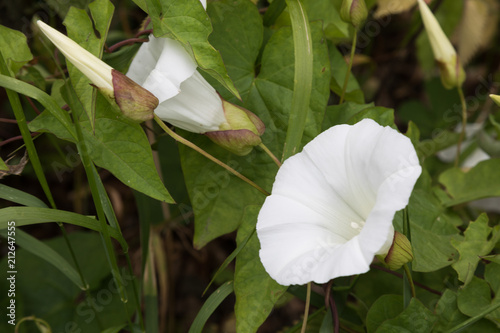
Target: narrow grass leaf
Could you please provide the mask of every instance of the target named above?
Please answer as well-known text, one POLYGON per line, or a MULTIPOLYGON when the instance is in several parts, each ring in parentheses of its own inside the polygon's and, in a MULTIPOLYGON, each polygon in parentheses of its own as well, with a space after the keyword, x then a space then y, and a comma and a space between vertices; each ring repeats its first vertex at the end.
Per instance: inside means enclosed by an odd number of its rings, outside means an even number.
POLYGON ((189 333, 201 333, 206 322, 210 316, 226 297, 233 292, 234 286, 233 280, 225 283, 220 287, 209 297, 200 310, 194 321, 190 328, 189 333))
MULTIPOLYGON (((17 228, 16 233, 16 244, 33 254, 37 256, 51 264, 60 271, 77 286, 84 291, 87 286, 82 285, 82 281, 79 275, 73 266, 72 266, 58 253, 43 242, 23 231, 17 228)), ((7 239, 7 231, 5 230, 0 230, 0 235, 7 239)))
POLYGON ((313 52, 311 32, 307 15, 299 0, 286 0, 291 19, 293 32, 295 62, 294 89, 288 127, 282 161, 298 152, 302 140, 302 136, 304 131, 311 94, 313 77, 313 52))
POLYGON ((47 205, 42 201, 36 197, 32 195, 27 193, 5 185, 0 183, 0 198, 9 201, 22 205, 26 206, 33 207, 47 208, 47 205))

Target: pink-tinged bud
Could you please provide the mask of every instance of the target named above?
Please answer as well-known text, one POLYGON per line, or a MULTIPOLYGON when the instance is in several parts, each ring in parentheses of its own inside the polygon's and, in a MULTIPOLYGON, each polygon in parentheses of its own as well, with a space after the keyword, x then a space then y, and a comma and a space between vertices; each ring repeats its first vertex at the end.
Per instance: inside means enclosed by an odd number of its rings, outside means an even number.
POLYGON ((409 262, 413 261, 413 256, 411 243, 409 241, 406 236, 396 231, 395 231, 392 245, 389 250, 384 260, 385 264, 392 270, 396 270, 400 268, 405 264, 409 262))
POLYGON ((260 136, 265 132, 265 125, 255 114, 243 108, 223 100, 224 115, 226 119, 226 123, 222 124, 218 131, 213 131, 205 133, 213 142, 237 155, 242 156, 246 155, 251 152, 254 146, 258 145, 262 142, 260 136))
POLYGON ((158 105, 158 99, 151 93, 124 75, 117 71, 89 52, 68 37, 41 21, 36 21, 41 30, 76 68, 82 72, 102 94, 117 104, 119 108, 125 116, 135 121, 141 122, 153 118, 154 110, 158 105))
POLYGON ((135 121, 142 122, 153 118, 155 108, 157 107, 159 103, 158 99, 152 93, 145 89, 123 74, 113 69, 112 72, 112 79, 114 90, 114 98, 122 113, 127 117, 135 121))
POLYGON ((340 15, 343 20, 352 24, 355 28, 359 28, 363 24, 366 19, 368 15, 368 11, 364 0, 343 0, 340 11, 340 15))

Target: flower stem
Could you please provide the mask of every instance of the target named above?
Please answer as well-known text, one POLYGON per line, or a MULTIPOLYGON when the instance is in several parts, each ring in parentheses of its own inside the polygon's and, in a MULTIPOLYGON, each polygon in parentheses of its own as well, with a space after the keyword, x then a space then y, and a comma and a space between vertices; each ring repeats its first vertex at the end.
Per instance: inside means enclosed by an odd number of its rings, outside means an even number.
POLYGON ((458 167, 459 160, 460 156, 461 148, 462 143, 465 138, 465 132, 467 121, 467 109, 464 95, 463 90, 459 85, 457 88, 460 98, 462 109, 462 125, 459 140, 457 144, 457 152, 455 160, 455 167, 458 167))
POLYGON ((305 333, 307 325, 308 318, 309 312, 310 303, 311 293, 311 283, 310 281, 307 285, 307 291, 306 300, 305 309, 301 333, 305 333))
POLYGON ((282 164, 281 163, 277 157, 262 143, 260 143, 259 146, 260 147, 267 153, 276 164, 279 167, 281 167, 282 164))
POLYGON ((411 294, 413 298, 416 298, 415 286, 414 285, 410 269, 408 265, 409 264, 404 264, 403 267, 404 271, 411 289, 411 294))
POLYGON ((229 166, 208 153, 191 142, 168 128, 162 120, 155 115, 154 118, 155 120, 162 129, 175 140, 191 148, 204 156, 225 169, 255 188, 268 197, 270 194, 255 183, 240 173, 229 166))
POLYGON ((344 101, 345 94, 351 71, 353 63, 353 60, 355 53, 357 41, 357 29, 355 29, 354 32, 350 57, 349 60, 347 73, 346 73, 344 82, 341 95, 340 98, 339 105, 341 105, 344 101))

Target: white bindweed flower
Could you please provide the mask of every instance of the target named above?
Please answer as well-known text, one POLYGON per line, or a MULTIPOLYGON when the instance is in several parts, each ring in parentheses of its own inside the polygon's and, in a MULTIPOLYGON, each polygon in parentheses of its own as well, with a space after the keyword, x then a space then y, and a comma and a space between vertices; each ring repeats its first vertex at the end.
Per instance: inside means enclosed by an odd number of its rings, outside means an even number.
POLYGON ((341 125, 335 126, 322 133, 304 147, 303 151, 287 159, 279 170, 271 194, 266 200, 258 216, 257 234, 261 244, 260 257, 265 268, 272 278, 282 285, 303 284, 310 282, 325 283, 334 278, 367 272, 374 256, 386 254, 391 246, 394 235, 393 220, 395 212, 406 206, 415 183, 421 172, 415 150, 408 138, 389 127, 383 127, 368 118, 354 125, 341 125))
POLYGON ((179 128, 196 133, 204 133, 215 143, 236 154, 242 156, 248 154, 257 145, 261 143, 261 137, 266 127, 256 115, 245 109, 230 103, 222 99, 211 85, 197 72, 197 64, 179 42, 168 38, 157 38, 151 35, 148 42, 142 45, 132 62, 127 75, 155 95, 160 103, 154 112, 159 118, 179 128))
POLYGON ((202 133, 218 130, 226 122, 221 98, 214 89, 197 71, 197 64, 179 42, 168 38, 157 38, 151 35, 148 42, 142 45, 133 60, 127 74, 131 79, 137 82, 156 96, 160 103, 155 112, 159 118, 170 123, 175 126, 191 132, 202 133))
POLYGON ((41 30, 48 38, 64 55, 69 62, 70 62, 80 71, 107 97, 116 103, 124 115, 136 121, 140 122, 153 118, 153 111, 159 103, 156 97, 121 73, 114 69, 85 49, 68 37, 39 20, 37 23, 41 30))
POLYGON ((432 12, 424 1, 425 0, 418 0, 419 8, 426 31, 433 51, 434 57, 440 69, 441 79, 445 88, 450 89, 454 87, 461 86, 465 79, 465 73, 461 65, 456 52, 454 48, 442 29, 439 23, 432 12))

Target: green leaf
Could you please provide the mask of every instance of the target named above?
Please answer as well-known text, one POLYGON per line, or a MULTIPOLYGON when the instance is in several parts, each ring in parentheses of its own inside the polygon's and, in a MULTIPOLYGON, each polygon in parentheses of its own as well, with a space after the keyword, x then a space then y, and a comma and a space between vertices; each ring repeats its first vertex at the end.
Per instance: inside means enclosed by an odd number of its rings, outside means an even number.
MULTIPOLYGON (((196 247, 201 247, 210 241, 224 234, 234 231, 240 224, 244 208, 248 205, 262 205, 264 197, 256 190, 189 148, 179 146, 183 171, 195 218, 195 228, 194 243, 196 247)), ((287 27, 281 29, 274 34, 266 46, 262 59, 261 71, 252 85, 248 99, 243 101, 243 106, 257 114, 267 127, 262 139, 265 145, 277 156, 281 156, 292 98, 294 71, 293 41, 291 29, 287 27)), ((278 167, 270 159, 258 146, 248 156, 238 157, 212 143, 208 138, 196 134, 179 131, 183 136, 220 160, 239 171, 265 189, 270 191, 278 167)), ((325 43, 321 43, 322 35, 319 24, 311 24, 314 50, 313 88, 302 146, 320 133, 321 125, 329 95, 329 69, 327 49, 325 43)))
MULTIPOLYGON (((212 20, 213 31, 208 40, 220 52, 230 78, 239 92, 242 99, 247 100, 255 75, 254 66, 262 44, 263 34, 262 18, 258 11, 257 7, 247 0, 221 0, 223 1, 211 2, 206 11, 212 20)), ((209 80, 213 82, 213 86, 221 93, 222 97, 232 102, 237 102, 237 99, 225 89, 219 89, 223 86, 215 80, 209 80)))
POLYGON ((36 197, 32 195, 27 193, 5 185, 0 183, 0 198, 9 201, 26 206, 36 207, 47 208, 47 205, 42 201, 36 197))
MULTIPOLYGON (((461 225, 461 220, 455 215, 447 211, 440 203, 436 196, 432 194, 430 187, 415 188, 409 200, 409 212, 413 252, 415 260, 412 263, 412 270, 422 272, 431 272, 450 265, 457 259, 458 255, 457 251, 450 243, 451 240, 460 238, 457 226, 461 225)), ((394 220, 400 231, 402 230, 402 214, 398 213, 394 220)))
MULTIPOLYGON (((479 315, 490 308, 491 306, 500 305, 500 297, 497 296, 492 302, 492 299, 490 285, 484 280, 474 276, 471 280, 471 282, 462 289, 458 290, 458 299, 457 301, 460 311, 468 316, 473 317, 479 315)), ((500 309, 496 309, 496 310, 487 314, 485 317, 497 323, 500 319, 500 309)))
MULTIPOLYGON (((329 41, 328 43, 331 66, 331 77, 330 88, 333 92, 339 96, 341 95, 345 77, 348 70, 348 66, 346 62, 344 57, 333 43, 329 41)), ((354 75, 350 75, 345 93, 345 101, 351 101, 360 104, 364 104, 365 102, 364 95, 354 75)))
POLYGON ((20 68, 33 59, 33 55, 32 55, 27 43, 26 36, 22 32, 11 29, 4 26, 0 24, 0 52, 2 52, 3 57, 5 60, 10 71, 12 76, 16 75, 20 69, 20 68))
POLYGON ((500 225, 494 228, 488 227, 488 216, 483 212, 476 221, 470 223, 467 229, 464 233, 464 240, 452 240, 451 244, 456 248, 460 255, 458 261, 451 266, 457 271, 459 280, 464 282, 465 287, 472 279, 477 266, 480 260, 480 256, 488 255, 493 249, 500 238, 500 225))
POLYGON ((344 124, 348 123, 350 119, 363 110, 374 106, 374 103, 364 104, 360 104, 352 102, 347 101, 340 105, 329 105, 326 110, 325 115, 322 126, 322 129, 325 130, 335 125, 344 124))
POLYGON ((442 173, 439 178, 439 182, 445 186, 450 198, 444 201, 443 204, 448 207, 471 201, 488 197, 500 196, 500 174, 498 171, 500 168, 500 159, 491 159, 481 162, 471 169, 467 171, 463 171, 458 168, 451 168, 442 173))
POLYGON ((43 91, 25 82, 0 74, 0 86, 14 91, 34 99, 42 104, 52 116, 56 118, 68 133, 76 140, 76 133, 72 123, 67 112, 66 112, 60 108, 55 99, 50 96, 43 91))
MULTIPOLYGON (((287 288, 278 284, 266 272, 260 260, 259 256, 260 244, 255 232, 246 245, 237 256, 236 260, 234 286, 236 298, 235 312, 236 318, 236 331, 240 333, 251 333, 255 332, 265 320, 273 308, 275 303, 283 294, 287 288)), ((236 243, 240 244, 255 227, 259 208, 257 207, 249 207, 245 211, 242 224, 238 231, 236 243)))
MULTIPOLYGON (((121 302, 108 268, 100 235, 88 232, 71 232, 68 237, 86 280, 90 288, 90 299, 79 288, 56 268, 47 262, 21 248, 16 250, 16 268, 18 272, 16 276, 16 317, 21 318, 34 315, 47 321, 50 325, 53 332, 78 332, 100 332, 106 328, 121 325, 127 322, 127 313, 133 314, 133 302, 129 302, 125 305, 121 302)), ((43 241, 48 246, 58 253, 69 263, 73 260, 68 250, 67 244, 63 236, 43 241)), ((127 291, 131 294, 133 277, 124 270, 123 277, 127 284, 127 291)), ((12 326, 7 324, 7 320, 1 320, 0 325, 0 332, 12 332, 12 326)), ((0 263, 1 272, 7 272, 7 256, 0 263)), ((7 306, 8 297, 2 297, 1 306, 7 306)), ((7 283, 0 281, 2 290, 7 290, 7 283)))
MULTIPOLYGON (((44 243, 25 232, 20 229, 16 229, 14 238, 17 245, 36 256, 46 261, 61 272, 77 286, 84 291, 87 287, 83 285, 81 278, 75 269, 58 253, 44 243)), ((4 228, 0 233, 8 241, 8 232, 4 228)))
MULTIPOLYGON (((349 32, 350 24, 342 20, 338 10, 340 7, 342 0, 321 1, 315 0, 300 0, 308 16, 310 21, 322 21, 325 37, 336 42, 343 40, 349 36, 349 32)), ((290 16, 288 10, 285 10, 281 16, 278 19, 275 26, 280 27, 287 25, 290 25, 290 16)))
POLYGON ((387 320, 397 317, 403 310, 403 297, 399 295, 382 295, 370 308, 366 317, 366 324, 367 332, 370 333, 375 332, 381 324, 387 320))
POLYGON ((173 0, 168 2, 156 0, 146 0, 148 13, 152 20, 155 36, 172 38, 179 41, 190 54, 193 55, 199 67, 217 80, 232 93, 239 98, 239 94, 227 73, 220 54, 208 41, 208 37, 212 31, 212 27, 210 21, 199 0, 173 0))
POLYGON ((446 289, 439 300, 434 311, 434 313, 438 316, 438 320, 434 329, 438 332, 444 332, 459 324, 464 321, 468 319, 468 317, 461 313, 458 308, 457 301, 457 295, 453 290, 446 289))
MULTIPOLYGON (((101 58, 109 27, 113 15, 114 7, 109 0, 96 0, 87 6, 90 9, 91 19, 84 9, 79 9, 71 7, 63 22, 67 29, 68 36, 85 49, 97 57, 101 58)), ((75 90, 87 114, 88 118, 92 120, 91 124, 93 129, 95 115, 94 100, 95 92, 95 88, 91 85, 91 81, 72 64, 67 61, 68 72, 75 90)))
POLYGON ((97 104, 100 108, 96 115, 95 132, 93 134, 90 122, 86 120, 82 122, 83 135, 88 145, 90 157, 97 165, 110 171, 121 181, 126 185, 158 200, 170 203, 174 202, 161 180, 156 169, 148 139, 139 124, 114 112, 110 106, 106 107, 107 102, 102 95, 97 104))
POLYGON ((430 332, 437 319, 438 318, 416 298, 412 298, 409 306, 395 318, 383 322, 379 327, 376 332, 383 333, 425 333, 430 332))
POLYGON ((189 333, 202 333, 203 329, 206 322, 210 316, 217 308, 227 296, 233 292, 234 285, 232 281, 225 283, 214 292, 210 296, 206 301, 198 313, 192 324, 190 328, 189 333))
POLYGON ((74 0, 70 1, 50 0, 44 0, 45 3, 54 11, 58 14, 61 19, 63 19, 67 14, 70 7, 82 8, 87 8, 91 0, 74 0))
MULTIPOLYGON (((76 213, 59 210, 46 208, 32 207, 9 207, 0 209, 0 230, 7 228, 9 221, 16 221, 16 227, 51 222, 60 222, 72 224, 96 231, 101 231, 101 227, 97 220, 93 218, 81 215, 76 213)), ((110 235, 118 241, 121 237, 115 229, 108 227, 110 235)))
POLYGON ((9 169, 8 167, 2 158, 0 158, 0 171, 8 171, 9 169))

